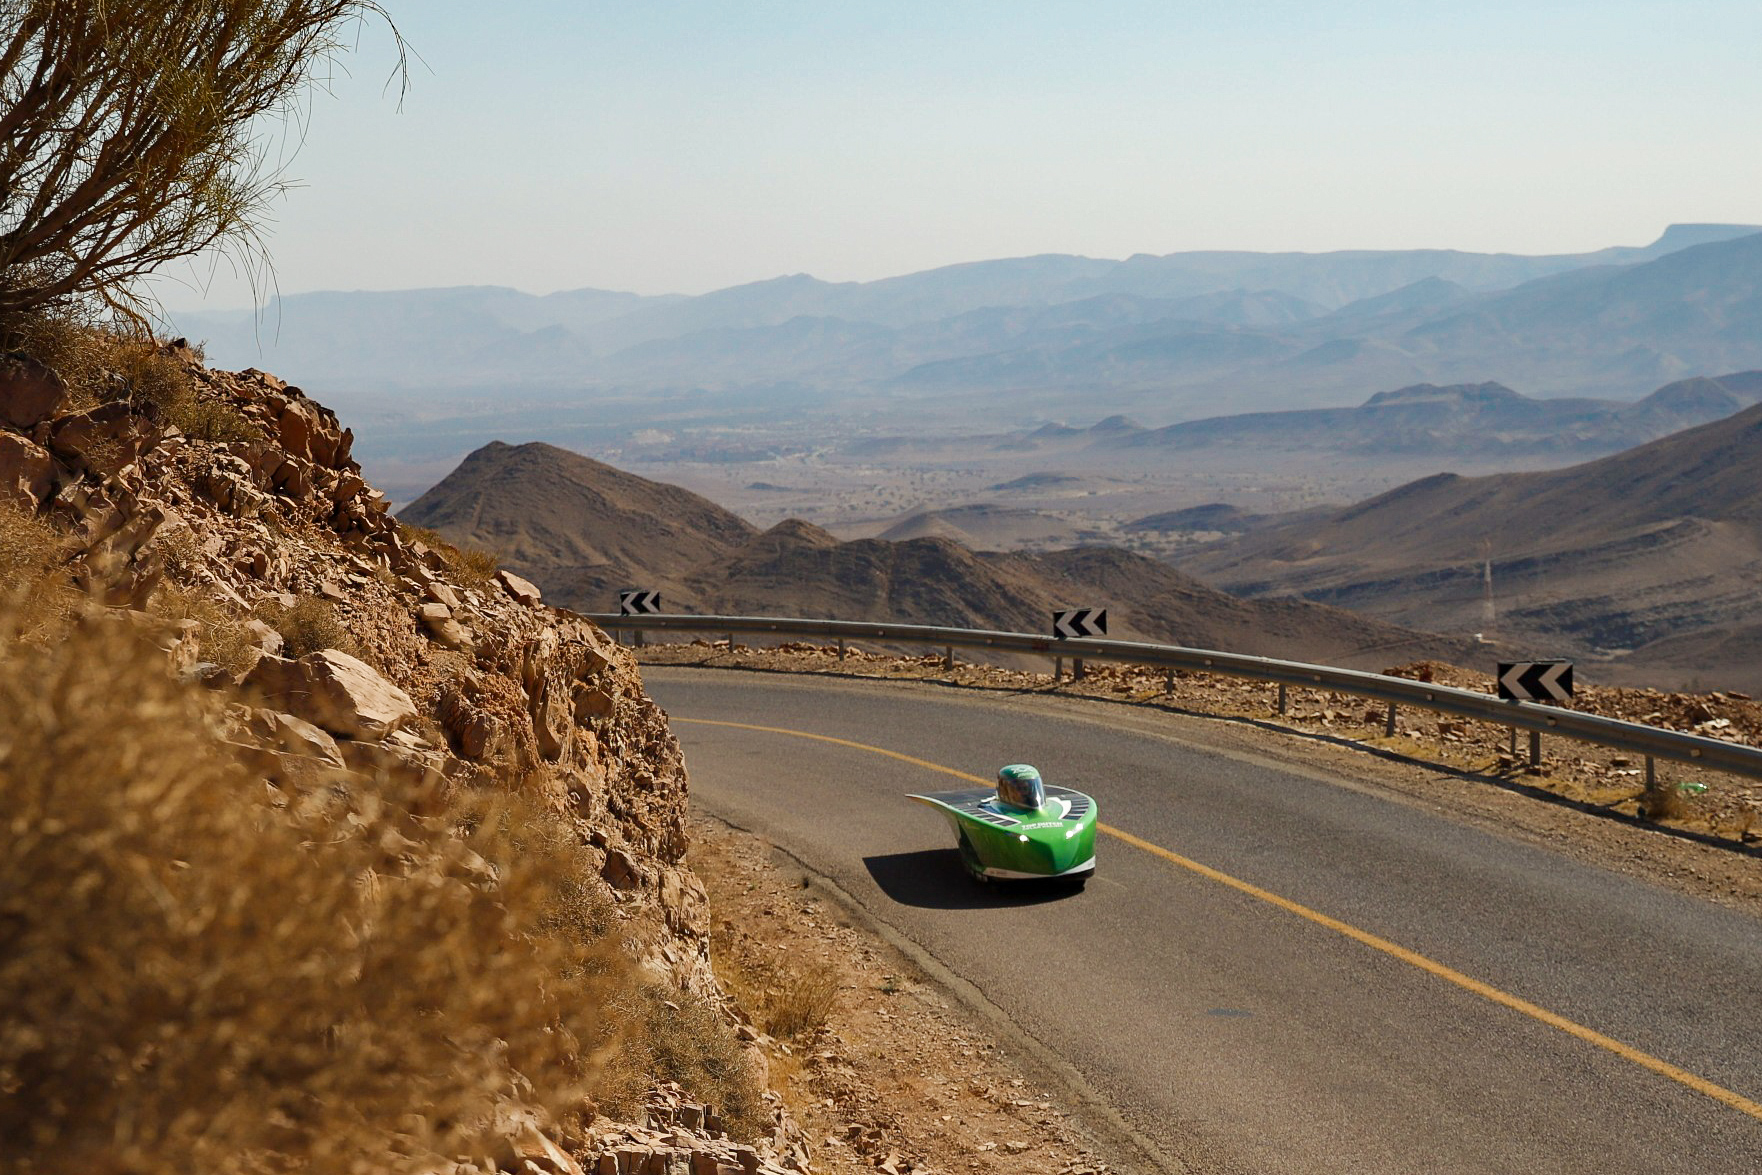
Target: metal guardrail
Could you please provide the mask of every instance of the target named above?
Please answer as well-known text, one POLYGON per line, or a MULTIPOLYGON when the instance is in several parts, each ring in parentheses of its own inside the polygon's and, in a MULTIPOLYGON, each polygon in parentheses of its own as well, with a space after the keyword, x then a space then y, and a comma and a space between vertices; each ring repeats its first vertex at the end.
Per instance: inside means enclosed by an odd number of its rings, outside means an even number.
POLYGON ((609 630, 707 632, 730 635, 751 634, 831 638, 842 642, 859 639, 966 649, 985 649, 1209 672, 1292 686, 1332 690, 1398 706, 1409 706, 1473 720, 1492 722, 1540 734, 1559 735, 1653 758, 1690 763, 1751 778, 1762 778, 1762 749, 1665 729, 1533 703, 1501 700, 1492 695, 1360 671, 1208 650, 1103 639, 1057 639, 1029 634, 898 624, 792 618, 667 615, 582 614, 609 630))

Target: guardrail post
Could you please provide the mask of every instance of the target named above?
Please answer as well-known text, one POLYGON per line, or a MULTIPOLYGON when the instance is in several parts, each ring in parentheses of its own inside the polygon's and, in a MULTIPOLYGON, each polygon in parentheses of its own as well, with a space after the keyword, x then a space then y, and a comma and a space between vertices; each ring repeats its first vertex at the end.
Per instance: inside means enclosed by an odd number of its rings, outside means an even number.
POLYGON ((1085 668, 1083 658, 1073 658, 1073 672, 1072 677, 1074 681, 1082 680, 1085 675, 1085 668))
POLYGON ((955 667, 955 662, 953 646, 948 644, 945 648, 944 668, 952 671, 955 667))
POLYGON ((1063 656, 1055 657, 1055 664, 1053 678, 1055 684, 1060 681, 1063 675, 1063 656))
POLYGON ((1397 704, 1391 701, 1387 708, 1384 730, 1385 737, 1392 737, 1396 734, 1397 714, 1397 704))
POLYGON ((1541 763, 1541 736, 1539 731, 1531 730, 1529 734, 1529 768, 1539 770, 1541 763))
POLYGON ((731 632, 727 634, 727 641, 729 653, 732 655, 735 651, 735 639, 734 634, 731 632))
POLYGON ((1277 706, 1278 712, 1281 716, 1288 715, 1289 707, 1288 687, 1285 682, 1278 683, 1277 706))
POLYGON ((1164 692, 1173 694, 1174 690, 1175 670, 1169 667, 1165 672, 1164 692))
POLYGON ((1646 756, 1645 784, 1639 805, 1639 814, 1645 819, 1658 819, 1675 807, 1670 802, 1668 785, 1661 786, 1656 771, 1654 757, 1646 756))
POLYGON ((840 637, 837 643, 838 655, 838 660, 843 661, 846 657, 846 644, 844 638, 840 637))
POLYGON ((633 646, 637 648, 644 648, 644 633, 642 629, 638 629, 633 631, 633 646))

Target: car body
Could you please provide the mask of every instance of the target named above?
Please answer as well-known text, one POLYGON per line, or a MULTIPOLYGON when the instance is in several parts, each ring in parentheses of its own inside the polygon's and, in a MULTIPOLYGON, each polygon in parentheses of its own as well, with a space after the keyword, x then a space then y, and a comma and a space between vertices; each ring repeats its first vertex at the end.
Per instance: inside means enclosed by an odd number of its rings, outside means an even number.
POLYGON ((956 832, 961 859, 968 872, 980 881, 1062 879, 1080 884, 1094 872, 1098 805, 1092 797, 1069 788, 1041 786, 1035 772, 1036 794, 1025 797, 1010 796, 1007 785, 1000 789, 981 787, 909 796, 941 812, 956 832))

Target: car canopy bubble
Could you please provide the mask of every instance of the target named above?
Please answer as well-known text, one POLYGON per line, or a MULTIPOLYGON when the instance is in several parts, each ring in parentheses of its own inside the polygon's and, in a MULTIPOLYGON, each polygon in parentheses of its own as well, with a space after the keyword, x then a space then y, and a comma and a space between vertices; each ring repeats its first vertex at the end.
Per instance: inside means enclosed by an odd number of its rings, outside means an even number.
POLYGON ((1021 810, 1037 811, 1045 804, 1045 790, 1043 781, 1036 767, 1025 764, 1011 764, 999 770, 997 786, 998 799, 1001 804, 1021 810))

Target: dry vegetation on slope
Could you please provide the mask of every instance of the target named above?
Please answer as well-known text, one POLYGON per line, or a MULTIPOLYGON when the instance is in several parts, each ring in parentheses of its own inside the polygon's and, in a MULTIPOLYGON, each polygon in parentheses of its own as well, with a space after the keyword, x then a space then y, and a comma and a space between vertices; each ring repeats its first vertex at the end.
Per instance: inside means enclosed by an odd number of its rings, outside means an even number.
POLYGON ((57 352, 76 379, 15 351, 0 369, 0 564, 13 588, 0 649, 0 1089, 0 1171, 501 1170, 573 1175, 608 1152, 612 1114, 636 1115, 657 1078, 696 1107, 689 1130, 669 1140, 672 1158, 761 1171, 805 1151, 787 1117, 757 1083, 754 1057, 710 971, 704 891, 685 863, 685 772, 678 748, 627 656, 592 624, 545 609, 528 583, 398 525, 349 457, 351 437, 326 410, 270 375, 213 373, 177 345, 161 350, 68 326, 57 352))

